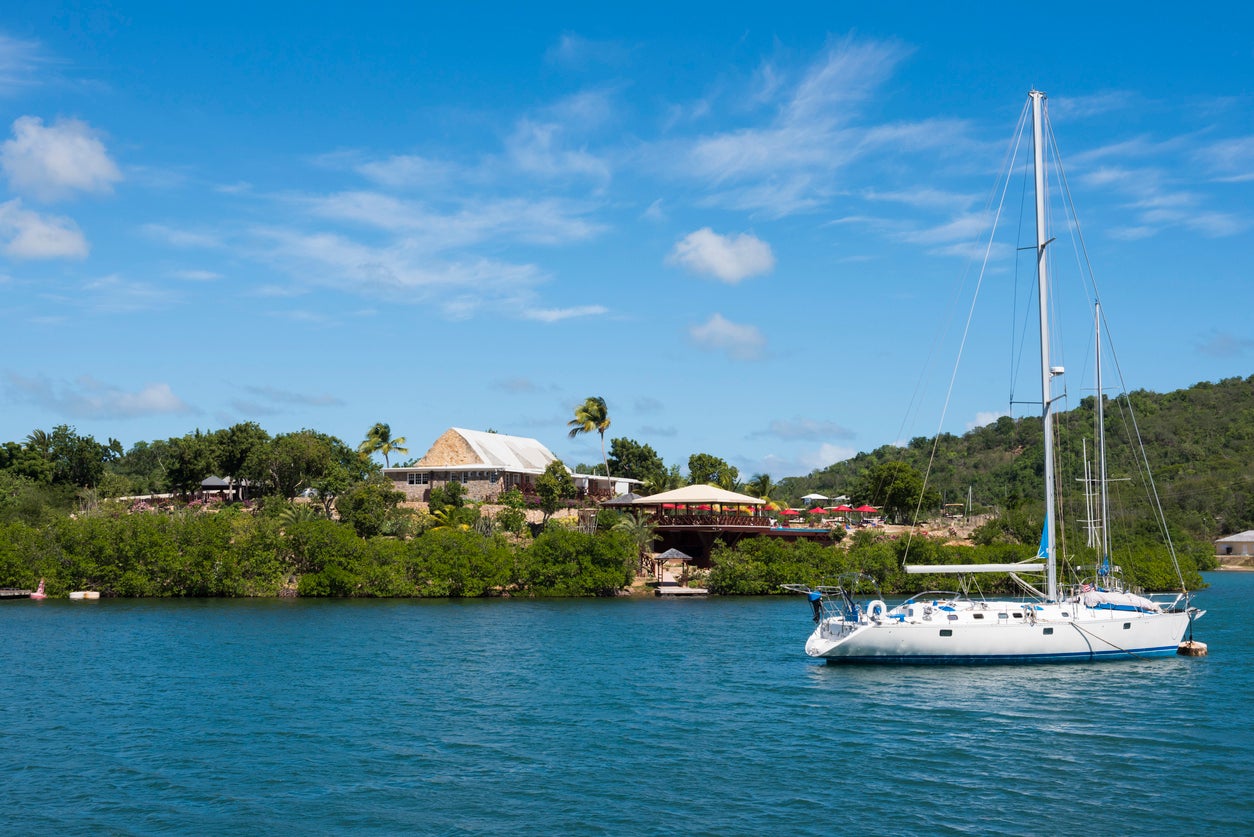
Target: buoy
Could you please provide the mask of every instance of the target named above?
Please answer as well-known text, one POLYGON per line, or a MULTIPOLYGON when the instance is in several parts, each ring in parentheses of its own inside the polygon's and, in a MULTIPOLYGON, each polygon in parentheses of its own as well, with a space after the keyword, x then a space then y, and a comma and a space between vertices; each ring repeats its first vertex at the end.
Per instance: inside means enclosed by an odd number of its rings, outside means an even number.
POLYGON ((1189 640, 1179 644, 1177 651, 1177 655, 1195 657, 1206 656, 1208 653, 1207 645, 1199 641, 1189 640))

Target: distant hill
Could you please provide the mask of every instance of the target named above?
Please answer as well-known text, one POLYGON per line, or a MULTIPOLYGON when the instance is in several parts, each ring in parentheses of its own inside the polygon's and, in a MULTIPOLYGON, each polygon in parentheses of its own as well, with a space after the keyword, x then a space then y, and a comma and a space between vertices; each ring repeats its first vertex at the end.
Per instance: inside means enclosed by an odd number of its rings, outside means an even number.
MULTIPOLYGON (((1162 394, 1140 390, 1107 400, 1105 410, 1112 531, 1120 518, 1130 519, 1149 492, 1148 484, 1126 441, 1139 434, 1165 515, 1173 528, 1201 541, 1254 528, 1254 377, 1201 382, 1187 389, 1162 394)), ((976 508, 1005 510, 1042 496, 1041 418, 1004 418, 960 436, 941 435, 927 485, 945 502, 965 502, 969 493, 976 508)), ((859 478, 871 467, 885 462, 905 462, 921 473, 926 473, 934 439, 917 437, 904 448, 887 445, 801 477, 782 479, 777 496, 794 501, 808 493, 856 496, 859 478)), ((1064 481, 1084 478, 1084 448, 1092 460, 1095 434, 1094 397, 1087 397, 1075 409, 1059 415, 1058 458, 1064 481)), ((1086 519, 1082 492, 1060 485, 1067 493, 1081 495, 1068 509, 1073 523, 1086 519)))

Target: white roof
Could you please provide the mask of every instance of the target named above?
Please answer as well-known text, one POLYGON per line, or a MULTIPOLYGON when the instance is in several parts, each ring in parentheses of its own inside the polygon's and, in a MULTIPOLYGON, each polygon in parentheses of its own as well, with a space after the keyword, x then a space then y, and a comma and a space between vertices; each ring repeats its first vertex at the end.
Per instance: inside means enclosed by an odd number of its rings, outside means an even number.
POLYGON ((418 464, 404 467, 384 468, 385 472, 430 471, 460 471, 480 467, 516 473, 542 474, 549 463, 558 459, 550 450, 536 439, 458 428, 449 428, 463 438, 472 452, 473 460, 444 465, 418 464))
POLYGON ((1254 530, 1248 530, 1243 532, 1217 539, 1215 543, 1234 542, 1254 542, 1254 530))
POLYGON ((723 489, 716 486, 706 484, 704 485, 692 485, 666 492, 636 499, 633 504, 654 505, 665 503, 713 503, 762 505, 765 501, 761 499, 723 489))
POLYGON ((551 451, 536 439, 458 428, 451 428, 465 439, 483 464, 508 471, 542 473, 549 463, 557 459, 551 451))

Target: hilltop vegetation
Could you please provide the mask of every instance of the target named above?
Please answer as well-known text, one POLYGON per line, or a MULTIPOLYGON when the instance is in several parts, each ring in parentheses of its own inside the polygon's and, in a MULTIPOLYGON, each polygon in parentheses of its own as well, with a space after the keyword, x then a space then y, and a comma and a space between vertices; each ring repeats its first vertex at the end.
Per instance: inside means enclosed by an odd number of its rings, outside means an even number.
MULTIPOLYGON (((1181 537, 1201 542, 1254 527, 1254 381, 1253 377, 1199 383, 1190 388, 1163 394, 1140 390, 1107 400, 1105 410, 1112 530, 1144 535, 1147 520, 1154 529, 1147 505, 1151 488, 1146 476, 1147 462, 1170 529, 1181 537), (1137 462, 1127 441, 1139 435, 1144 444, 1146 462, 1137 462)), ((914 438, 905 447, 885 446, 798 478, 782 479, 779 494, 795 498, 813 491, 832 496, 845 494, 876 505, 876 485, 866 479, 890 463, 902 463, 921 476, 929 472, 927 516, 939 512, 942 503, 964 503, 970 495, 975 511, 994 511, 1007 518, 1038 506, 1042 490, 1042 438, 1040 417, 1004 418, 960 436, 945 433, 938 439, 914 438)), ((1096 399, 1087 396, 1075 409, 1059 415, 1058 458, 1064 481, 1084 478, 1084 449, 1093 460, 1096 399)), ((1087 516, 1081 493, 1067 484, 1065 493, 1078 495, 1064 509, 1067 522, 1078 529, 1087 516)))

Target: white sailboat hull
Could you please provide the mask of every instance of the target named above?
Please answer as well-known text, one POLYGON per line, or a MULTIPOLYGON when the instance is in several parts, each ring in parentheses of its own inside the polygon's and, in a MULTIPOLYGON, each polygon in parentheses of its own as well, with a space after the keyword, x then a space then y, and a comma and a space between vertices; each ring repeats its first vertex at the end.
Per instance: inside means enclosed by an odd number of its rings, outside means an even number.
POLYGON ((825 618, 806 642, 807 654, 833 662, 945 664, 1049 662, 1085 662, 1174 655, 1189 626, 1189 612, 1171 611, 1152 613, 1100 610, 1064 605, 1026 605, 1016 602, 985 602, 965 611, 952 612, 936 609, 927 617, 908 620, 896 609, 878 621, 864 618, 851 624, 838 617, 825 618))

